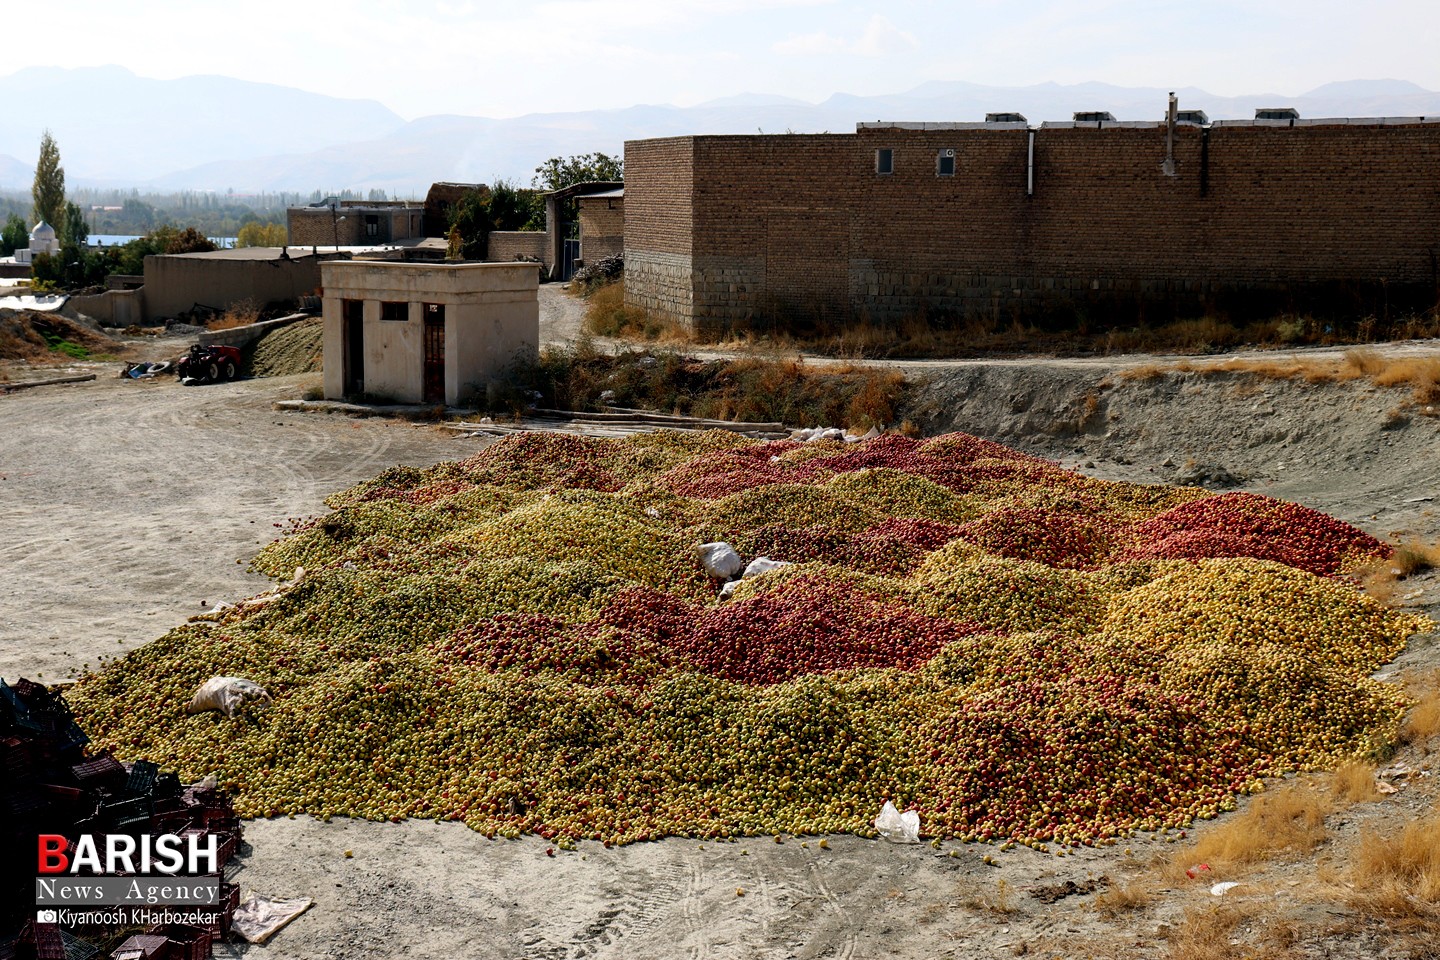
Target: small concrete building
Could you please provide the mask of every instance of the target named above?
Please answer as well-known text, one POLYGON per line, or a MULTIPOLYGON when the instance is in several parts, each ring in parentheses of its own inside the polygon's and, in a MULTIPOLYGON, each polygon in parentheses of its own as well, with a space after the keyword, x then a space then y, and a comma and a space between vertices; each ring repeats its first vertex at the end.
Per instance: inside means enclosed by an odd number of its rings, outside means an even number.
POLYGON ((484 396, 491 381, 502 380, 515 362, 533 360, 539 347, 538 275, 532 263, 434 263, 334 261, 321 264, 324 313, 324 388, 327 399, 367 395, 407 403, 463 404, 484 396))

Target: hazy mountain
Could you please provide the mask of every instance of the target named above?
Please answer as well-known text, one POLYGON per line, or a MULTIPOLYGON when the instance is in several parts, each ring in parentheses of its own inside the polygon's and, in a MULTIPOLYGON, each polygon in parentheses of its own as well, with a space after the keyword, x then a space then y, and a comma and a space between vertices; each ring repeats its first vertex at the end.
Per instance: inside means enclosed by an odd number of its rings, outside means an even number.
POLYGON ((0 154, 0 190, 28 192, 33 184, 34 172, 32 167, 11 156, 0 154))
MULTIPOLYGON (((507 119, 438 115, 405 122, 374 102, 335 99, 274 86, 204 76, 175 81, 147 81, 114 67, 95 70, 28 70, 0 80, 0 101, 23 110, 0 125, 0 153, 26 158, 37 150, 40 128, 47 124, 56 133, 71 183, 101 180, 158 189, 325 190, 382 188, 395 194, 420 196, 436 180, 530 183, 534 168, 551 156, 597 151, 619 155, 626 139, 708 133, 850 132, 859 121, 980 121, 988 111, 1021 112, 1033 123, 1069 119, 1075 110, 1109 110, 1120 119, 1161 119, 1165 111, 1168 89, 1091 83, 997 87, 961 81, 933 81, 894 95, 866 96, 838 93, 818 104, 762 93, 745 93, 686 108, 643 104, 624 109, 535 114, 507 119), (43 89, 45 110, 33 101, 43 89)), ((1256 107, 1293 106, 1308 118, 1356 116, 1440 116, 1440 94, 1400 80, 1354 80, 1327 84, 1295 97, 1270 92, 1225 98, 1193 87, 1176 90, 1182 109, 1204 109, 1212 119, 1251 118, 1256 107)), ((15 181, 0 159, 0 188, 15 181)), ((28 169, 18 181, 28 190, 28 169)))
MULTIPOLYGON (((0 99, 6 119, 0 125, 0 154, 30 158, 33 165, 43 130, 49 128, 59 145, 69 184, 78 185, 110 183, 127 186, 155 178, 159 174, 212 161, 308 152, 339 143, 361 140, 391 132, 403 125, 403 119, 375 101, 339 99, 279 86, 215 76, 196 76, 173 80, 148 80, 115 65, 95 68, 28 68, 0 79, 0 99)), ((224 190, 230 184, 218 182, 206 186, 224 190)), ((8 176, 0 174, 0 185, 8 185, 8 176)))

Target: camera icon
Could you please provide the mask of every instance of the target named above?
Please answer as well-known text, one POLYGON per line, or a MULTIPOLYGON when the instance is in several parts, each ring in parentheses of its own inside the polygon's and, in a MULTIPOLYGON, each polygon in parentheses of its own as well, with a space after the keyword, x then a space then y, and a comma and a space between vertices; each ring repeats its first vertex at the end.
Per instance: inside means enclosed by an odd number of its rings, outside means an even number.
POLYGON ((52 909, 50 910, 38 910, 36 914, 36 923, 43 924, 54 924, 58 923, 58 912, 52 909))

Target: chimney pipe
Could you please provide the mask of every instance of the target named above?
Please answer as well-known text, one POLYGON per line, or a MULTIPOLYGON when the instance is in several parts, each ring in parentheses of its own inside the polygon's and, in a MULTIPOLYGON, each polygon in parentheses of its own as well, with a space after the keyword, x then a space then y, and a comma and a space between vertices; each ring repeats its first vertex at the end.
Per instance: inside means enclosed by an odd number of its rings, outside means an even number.
POLYGON ((1177 176, 1174 157, 1174 138, 1177 118, 1178 101, 1175 92, 1170 92, 1168 99, 1166 147, 1166 157, 1161 169, 1165 176, 1172 177, 1177 176))

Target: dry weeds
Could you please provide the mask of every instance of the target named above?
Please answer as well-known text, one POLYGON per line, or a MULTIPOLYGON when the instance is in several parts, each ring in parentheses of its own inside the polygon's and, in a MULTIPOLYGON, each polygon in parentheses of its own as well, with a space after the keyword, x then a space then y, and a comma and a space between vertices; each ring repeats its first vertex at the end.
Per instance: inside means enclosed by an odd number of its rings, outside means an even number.
POLYGON ((1331 791, 1336 800, 1345 804, 1352 804, 1375 801, 1382 798, 1375 781, 1375 767, 1356 760, 1341 766, 1331 773, 1331 791))
POLYGON ((1334 800, 1299 781, 1290 781, 1254 798, 1244 810, 1204 833, 1194 845, 1174 856, 1169 871, 1170 877, 1177 880, 1183 877, 1185 868, 1194 863, 1207 863, 1216 875, 1230 873, 1269 859, 1282 852, 1308 853, 1326 839, 1324 819, 1334 808, 1334 800))
POLYGON ((1432 924, 1440 931, 1440 810, 1435 810, 1423 819, 1407 824, 1396 833, 1387 836, 1373 829, 1365 829, 1351 851, 1349 868, 1350 904, 1363 913, 1432 924))
POLYGON ((1106 917, 1113 918, 1123 914, 1142 910, 1151 905, 1155 898, 1155 892, 1141 880, 1122 884, 1115 884, 1095 897, 1094 906, 1106 917))
MULTIPOLYGON (((1171 373, 1196 373, 1204 375, 1223 373, 1246 373, 1262 379, 1281 380, 1301 380, 1307 383, 1341 383, 1364 379, 1379 387, 1410 387, 1408 403, 1429 415, 1440 415, 1436 408, 1440 403, 1440 358, 1385 358, 1371 348, 1356 348, 1347 351, 1340 361, 1303 359, 1285 360, 1240 358, 1214 362, 1182 361, 1166 365, 1151 363, 1136 366, 1117 374, 1121 380, 1146 382, 1171 373)), ((1397 408, 1392 414, 1392 420, 1405 412, 1397 408)))
POLYGON ((247 298, 235 302, 221 314, 207 323, 207 327, 212 330, 221 330, 250 325, 260 321, 262 314, 261 306, 254 300, 247 298))
POLYGON ((1404 742, 1412 744, 1423 744, 1440 734, 1440 671, 1433 671, 1415 678, 1407 685, 1417 701, 1408 715, 1401 730, 1401 737, 1404 742))

